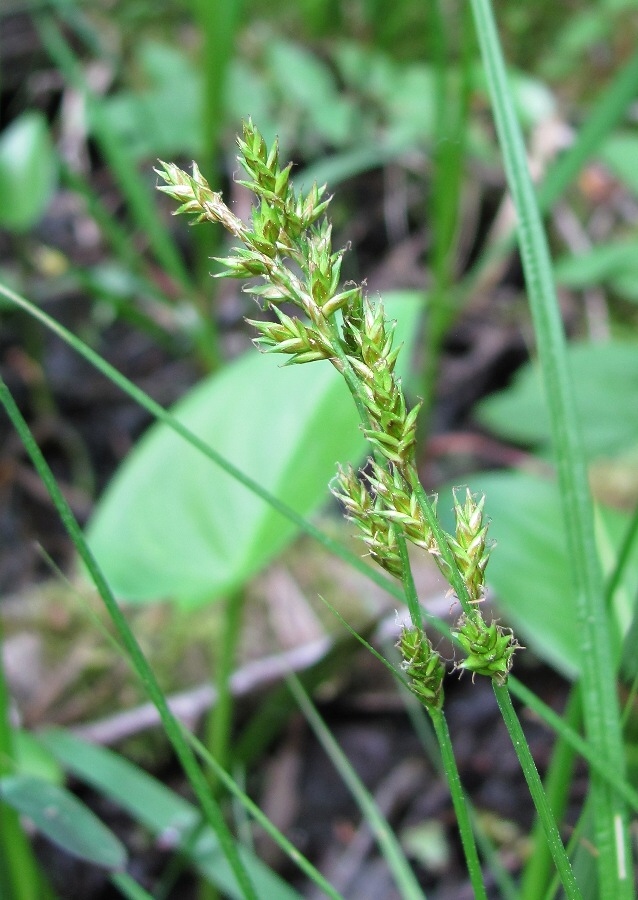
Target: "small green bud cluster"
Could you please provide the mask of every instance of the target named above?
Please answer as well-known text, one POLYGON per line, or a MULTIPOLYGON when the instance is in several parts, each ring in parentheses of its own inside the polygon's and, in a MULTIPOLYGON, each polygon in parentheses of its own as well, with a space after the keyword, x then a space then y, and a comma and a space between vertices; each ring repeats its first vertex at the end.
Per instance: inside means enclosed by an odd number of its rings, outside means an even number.
POLYGON ((455 665, 457 669, 491 677, 498 685, 504 685, 512 665, 514 651, 520 646, 509 629, 505 629, 493 621, 488 625, 480 616, 473 619, 462 616, 452 634, 467 654, 465 658, 455 665))
POLYGON ((421 629, 403 627, 397 646, 400 650, 403 660, 402 667, 405 673, 410 679, 410 686, 413 691, 428 708, 441 709, 443 702, 443 681, 445 673, 445 668, 438 653, 433 648, 425 633, 421 629))
MULTIPOLYGON (((222 224, 239 242, 228 257, 217 260, 226 268, 222 275, 241 279, 262 278, 262 284, 245 288, 273 316, 269 321, 247 320, 259 332, 254 342, 262 351, 286 354, 289 364, 303 364, 328 359, 344 377, 359 409, 365 434, 375 454, 360 478, 351 468, 339 470, 331 489, 345 507, 348 517, 356 523, 372 559, 396 578, 405 577, 399 540, 407 540, 432 555, 447 580, 457 566, 467 593, 458 591, 464 610, 456 636, 470 656, 460 667, 501 679, 506 678, 516 644, 512 636, 494 625, 486 626, 477 607, 485 594, 485 571, 491 549, 483 516, 484 497, 477 501, 468 490, 462 502, 454 495, 455 534, 443 533, 435 517, 436 501, 417 495, 418 479, 415 462, 416 424, 420 403, 409 409, 395 368, 400 347, 393 347, 394 325, 386 320, 382 302, 373 302, 358 285, 339 287, 344 250, 333 251, 331 225, 324 215, 331 199, 315 183, 306 195, 297 196, 290 181, 291 164, 281 168, 277 141, 269 149, 259 131, 248 120, 238 141, 240 163, 248 177, 240 182, 256 196, 258 203, 253 207, 250 226, 238 219, 210 187, 194 163, 191 176, 172 164, 162 163, 157 173, 166 183, 159 188, 182 204, 176 212, 193 215, 196 222, 208 221, 222 224), (304 320, 283 310, 283 302, 303 312, 304 320)), ((403 634, 400 645, 415 691, 425 703, 439 703, 440 693, 427 680, 438 670, 434 661, 438 658, 420 629, 403 634)))

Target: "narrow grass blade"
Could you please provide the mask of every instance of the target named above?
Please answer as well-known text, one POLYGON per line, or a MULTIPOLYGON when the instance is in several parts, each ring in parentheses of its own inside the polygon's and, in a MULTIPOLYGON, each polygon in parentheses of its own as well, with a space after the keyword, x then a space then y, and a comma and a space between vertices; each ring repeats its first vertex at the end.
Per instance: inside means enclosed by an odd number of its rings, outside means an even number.
POLYGON ((202 761, 211 768, 217 778, 246 811, 264 830, 288 857, 309 879, 329 897, 333 900, 343 900, 342 896, 276 827, 253 801, 241 789, 235 781, 196 738, 191 733, 186 733, 187 738, 202 761))
POLYGON ((377 839, 379 847, 384 856, 401 894, 403 900, 424 900, 425 896, 417 881, 398 841, 394 833, 375 802, 323 721, 297 678, 290 676, 288 680, 289 687, 315 734, 353 796, 377 839))
MULTIPOLYGON (((525 149, 519 124, 516 118, 504 62, 489 0, 472 0, 472 7, 509 185, 518 215, 518 237, 550 415, 572 576, 576 587, 578 626, 581 634, 583 667, 583 696, 586 731, 595 753, 613 770, 624 772, 624 759, 609 630, 603 599, 604 593, 594 537, 593 516, 583 451, 573 398, 573 391, 565 358, 565 338, 557 301, 548 247, 528 170, 525 149)), ((634 897, 634 889, 621 862, 630 858, 626 811, 621 801, 599 777, 592 779, 600 896, 622 899, 634 897)))
MULTIPOLYGON (((123 809, 155 837, 163 836, 166 841, 172 839, 175 849, 181 851, 193 866, 225 895, 234 898, 243 896, 236 884, 232 872, 224 859, 214 833, 201 819, 200 813, 195 806, 140 768, 114 752, 88 743, 62 730, 50 730, 41 735, 42 742, 68 772, 95 789, 123 809)), ((288 885, 251 852, 242 847, 237 848, 254 883, 260 900, 302 900, 298 892, 288 885)), ((184 740, 192 744, 190 736, 182 729, 184 740)))
MULTIPOLYGON (((45 890, 31 846, 22 828, 16 811, 4 803, 0 792, 0 896, 6 895, 17 900, 39 900, 45 890)), ((13 774, 14 744, 13 733, 9 718, 9 696, 0 653, 0 777, 13 774)), ((0 621, 0 650, 2 647, 2 634, 0 621)))
MULTIPOLYGON (((621 68, 611 83, 601 92, 583 125, 579 130, 571 147, 562 154, 549 170, 545 179, 538 190, 538 202, 542 211, 547 212, 574 180, 588 160, 594 155, 605 139, 617 125, 638 91, 638 51, 621 68)), ((477 282, 485 270, 512 250, 515 243, 515 235, 511 234, 481 256, 466 275, 456 292, 457 297, 453 308, 458 309, 474 290, 477 282)), ((456 314, 452 308, 451 319, 456 314)))
MULTIPOLYGON (((576 755, 576 751, 566 739, 559 737, 552 754, 550 765, 544 779, 544 789, 555 820, 562 820, 568 803, 576 755)), ((531 836, 532 845, 534 849, 526 863, 521 881, 521 900, 531 900, 543 896, 552 874, 551 854, 548 845, 543 839, 542 822, 537 818, 531 836)), ((580 690, 575 686, 572 690, 563 716, 571 727, 578 727, 581 721, 580 690)))
POLYGON ((430 258, 433 283, 428 293, 427 322, 424 338, 426 342, 422 377, 424 402, 419 425, 423 437, 432 409, 439 370, 440 348, 453 312, 451 300, 455 272, 458 228, 465 158, 471 72, 469 48, 472 42, 470 9, 464 5, 461 11, 453 6, 446 15, 446 4, 436 0, 430 6, 430 54, 433 59, 436 79, 435 142, 432 152, 433 169, 430 184, 429 217, 431 221, 432 244, 430 258), (453 44, 458 45, 459 60, 454 59, 453 44))
POLYGON ((153 896, 143 889, 132 877, 125 873, 119 873, 110 877, 111 883, 120 891, 122 895, 130 900, 154 900, 153 896))
POLYGON ((634 103, 638 89, 638 52, 635 52, 624 64, 611 82, 600 95, 579 131, 573 144, 560 158, 550 170, 541 186, 538 196, 539 205, 543 211, 547 210, 574 180, 584 165, 593 155, 605 139, 618 124, 630 103, 634 103))
POLYGON ((535 695, 532 691, 511 675, 508 680, 509 692, 527 706, 550 728, 570 745, 588 764, 590 768, 616 792, 638 814, 638 792, 632 787, 623 774, 609 769, 604 761, 598 757, 590 744, 579 734, 560 716, 535 695))
POLYGON ((106 607, 133 669, 145 687, 150 698, 158 709, 167 738, 171 743, 200 804, 204 816, 215 832, 246 900, 257 900, 256 894, 219 808, 209 793, 205 779, 191 751, 156 679, 87 544, 80 528, 52 473, 6 385, 0 379, 0 401, 4 407, 39 475, 80 557, 84 563, 106 607))

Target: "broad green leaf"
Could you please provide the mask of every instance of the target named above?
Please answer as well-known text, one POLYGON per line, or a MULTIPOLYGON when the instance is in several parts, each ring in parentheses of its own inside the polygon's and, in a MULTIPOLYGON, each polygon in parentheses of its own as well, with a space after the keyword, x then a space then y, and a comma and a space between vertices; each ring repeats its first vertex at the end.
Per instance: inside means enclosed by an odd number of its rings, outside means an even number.
MULTIPOLYGON (((84 742, 63 731, 53 731, 42 735, 43 742, 67 771, 116 803, 153 834, 175 847, 180 847, 200 872, 226 896, 242 899, 243 895, 238 890, 235 879, 211 829, 201 826, 194 842, 192 838, 194 830, 202 821, 195 807, 136 766, 111 751, 84 742)), ((239 847, 244 864, 261 900, 300 900, 300 895, 288 885, 247 849, 239 847)))
POLYGON ((40 112, 23 112, 0 136, 0 226, 15 232, 24 232, 36 224, 44 213, 55 188, 57 176, 57 159, 45 118, 40 112))
POLYGON ((182 50, 154 41, 145 41, 140 45, 137 59, 148 86, 142 89, 122 90, 102 102, 102 111, 110 128, 134 160, 147 159, 156 157, 169 158, 181 154, 196 156, 201 152, 202 90, 201 77, 182 50))
POLYGON ((110 830, 82 803, 68 791, 47 781, 30 776, 14 775, 0 779, 0 798, 9 806, 32 821, 41 834, 71 854, 95 865, 114 870, 124 869, 128 857, 125 848, 110 830))
MULTIPOLYGON (((190 606, 211 600, 238 587, 281 551, 295 535, 294 526, 179 438, 172 430, 162 424, 152 426, 128 457, 97 506, 88 528, 88 540, 115 593, 130 602, 169 599, 190 606)), ((303 515, 311 515, 328 496, 328 482, 334 477, 337 463, 356 462, 363 456, 365 446, 352 400, 342 379, 329 363, 292 367, 283 365, 283 357, 250 352, 190 391, 173 411, 186 425, 247 474, 303 515)), ((388 306, 389 315, 401 308, 397 339, 415 332, 414 324, 419 308, 416 294, 405 293, 388 306)), ((407 362, 411 350, 406 346, 403 356, 407 362)))
MULTIPOLYGON (((638 405, 638 344, 616 341, 605 344, 574 344, 567 349, 587 457, 591 460, 603 456, 612 456, 638 444, 638 415, 633 414, 638 405)), ((491 396, 478 405, 475 415, 481 424, 507 439, 547 450, 550 444, 550 432, 547 405, 535 365, 530 363, 522 368, 508 389, 491 396)))
POLYGON ((336 146, 352 143, 354 119, 354 108, 350 100, 340 92, 331 69, 315 54, 289 41, 275 40, 269 43, 266 54, 266 62, 272 86, 287 108, 294 111, 311 125, 324 140, 336 146))
MULTIPOLYGON (((520 472, 501 472, 468 476, 468 484, 473 492, 486 493, 485 510, 490 520, 489 537, 496 541, 487 569, 487 580, 505 623, 512 626, 520 640, 540 657, 566 675, 573 677, 580 671, 581 661, 573 587, 570 577, 558 489, 554 482, 520 472)), ((609 509, 599 509, 597 519, 597 541, 604 571, 609 574, 615 562, 617 552, 629 518, 609 509)), ((638 554, 634 552, 623 581, 614 598, 615 650, 619 654, 621 637, 629 627, 638 586, 638 554)), ((439 507, 442 516, 450 515, 451 498, 446 494, 441 496, 439 507)))

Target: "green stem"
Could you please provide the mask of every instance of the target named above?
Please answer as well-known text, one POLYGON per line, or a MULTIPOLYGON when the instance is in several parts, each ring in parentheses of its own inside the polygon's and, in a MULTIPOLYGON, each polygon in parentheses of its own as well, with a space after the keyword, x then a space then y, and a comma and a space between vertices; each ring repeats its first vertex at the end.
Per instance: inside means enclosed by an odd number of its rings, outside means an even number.
POLYGON ((370 416, 363 400, 364 394, 363 390, 361 386, 361 381, 354 370, 343 348, 341 336, 337 327, 332 321, 325 320, 326 326, 329 330, 332 338, 331 344, 340 363, 340 371, 344 378, 352 396, 362 423, 365 428, 371 428, 370 416))
POLYGON ((105 605, 133 667, 158 711, 166 736, 171 743, 199 802, 204 816, 217 834, 222 850, 226 856, 246 900, 257 900, 257 896, 221 812, 209 792, 205 777, 198 766, 189 745, 185 741, 179 724, 171 712, 165 697, 104 576, 90 550, 79 525, 57 484, 53 475, 4 381, 0 378, 0 400, 20 437, 25 448, 41 478, 65 527, 71 538, 80 558, 86 567, 105 605))
MULTIPOLYGON (((206 725, 206 742, 211 754, 222 767, 228 767, 231 743, 234 704, 230 681, 236 658, 236 652, 241 632, 241 620, 244 607, 245 591, 239 590, 229 596, 221 613, 222 625, 216 645, 215 660, 215 684, 217 695, 216 702, 208 714, 206 725)), ((217 900, 220 895, 216 887, 207 880, 202 878, 198 893, 199 900, 217 900)), ((212 771, 209 777, 210 789, 217 797, 220 793, 220 783, 212 771)))
MULTIPOLYGON (((554 817, 556 821, 561 821, 567 808, 572 775, 577 752, 563 736, 559 736, 553 751, 551 762, 544 781, 544 790, 554 817)), ((551 855, 549 846, 543 838, 543 825, 537 817, 531 837, 531 844, 534 849, 525 867, 521 881, 521 893, 520 900, 534 900, 544 895, 550 880, 551 864, 551 855)), ((580 692, 577 684, 571 690, 566 709, 562 718, 575 730, 580 726, 582 711, 580 692)))
POLYGON ((468 591, 444 532, 438 520, 435 512, 424 489, 421 485, 416 467, 411 466, 405 476, 413 491, 419 505, 433 534, 443 561, 447 567, 445 574, 455 592, 465 614, 471 621, 476 621, 481 617, 476 607, 471 603, 468 591))
MULTIPOLYGON (((0 886, 1 890, 0 895, 9 897, 13 900, 40 900, 53 896, 40 871, 30 843, 21 826, 19 814, 3 803, 0 793, 0 886)), ((9 719, 10 699, 3 666, 0 660, 0 777, 14 773, 14 735, 9 719)), ((0 651, 3 643, 2 624, 0 619, 0 651)))
MULTIPOLYGON (((217 699, 209 717, 207 725, 207 744, 211 754, 221 766, 227 768, 228 764, 232 730, 233 702, 230 680, 235 663, 237 647, 241 633, 241 621, 244 608, 245 592, 240 590, 233 593, 227 600, 223 614, 223 624, 217 644, 215 658, 215 684, 217 692, 217 699)), ((210 784, 214 791, 215 786, 210 784)))
POLYGON ((568 900, 582 900, 582 895, 576 881, 545 792, 521 725, 513 706, 507 686, 498 686, 493 679, 493 690, 503 718, 517 755, 533 801, 544 830, 546 839, 568 900))
POLYGON ((442 711, 434 708, 428 708, 439 745, 443 766, 453 803, 469 876, 472 884, 476 900, 488 900, 483 881, 483 876, 475 841, 468 807, 459 776, 446 719, 442 711))
POLYGON ((354 797, 374 835, 392 873, 403 900, 424 900, 424 894, 413 873, 397 838, 384 816, 327 727, 297 678, 291 675, 287 678, 287 683, 299 706, 322 746, 337 769, 340 776, 354 797))
MULTIPOLYGON (((509 186, 518 216, 518 238, 548 405, 571 572, 575 589, 577 625, 581 649, 580 655, 586 732, 595 752, 610 767, 623 774, 625 767, 609 620, 605 606, 603 584, 595 538, 592 507, 585 460, 571 377, 567 364, 566 341, 557 298, 548 245, 529 172, 524 142, 515 111, 504 60, 489 0, 471 0, 472 7, 509 186)), ((594 823, 601 896, 624 900, 636 896, 628 872, 631 855, 626 807, 605 781, 593 775, 590 789, 594 805, 594 823)))
POLYGON ((419 631, 423 631, 423 621, 422 612, 416 589, 407 548, 407 543, 403 534, 397 532, 397 546, 402 565, 402 580, 405 597, 412 623, 419 631))
POLYGON ((276 827, 255 803, 242 790, 235 781, 195 736, 185 730, 185 736, 198 755, 211 769, 215 776, 231 795, 237 799, 248 813, 299 869, 329 897, 333 900, 345 900, 307 859, 276 827))

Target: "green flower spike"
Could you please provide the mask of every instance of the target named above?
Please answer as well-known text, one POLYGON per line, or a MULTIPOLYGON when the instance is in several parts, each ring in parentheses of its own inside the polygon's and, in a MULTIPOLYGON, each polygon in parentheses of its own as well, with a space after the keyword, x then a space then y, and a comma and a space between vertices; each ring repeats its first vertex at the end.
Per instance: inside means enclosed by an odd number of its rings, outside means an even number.
POLYGON ((486 537, 489 523, 484 523, 483 517, 484 495, 477 501, 467 488, 466 495, 462 504, 454 491, 454 510, 456 522, 456 537, 448 536, 448 541, 468 591, 471 602, 478 603, 483 600, 485 592, 484 581, 486 567, 494 542, 488 542, 486 537))
POLYGON ((346 517, 357 524, 361 532, 359 536, 366 545, 371 558, 386 571, 398 578, 402 577, 403 567, 397 544, 396 532, 393 524, 382 515, 383 500, 379 494, 374 499, 365 485, 351 467, 344 469, 340 467, 330 487, 332 493, 345 507, 346 517))
POLYGON ((400 650, 403 658, 402 668, 411 680, 410 685, 412 690, 426 707, 434 709, 441 709, 443 702, 443 680, 445 673, 445 669, 440 657, 433 648, 425 633, 419 629, 403 627, 397 646, 400 650))
POLYGON ((456 664, 455 668, 490 677, 501 687, 505 684, 512 665, 514 652, 520 647, 510 629, 504 629, 493 621, 489 626, 478 615, 473 619, 462 616, 457 624, 457 629, 451 633, 467 654, 466 658, 456 664))

